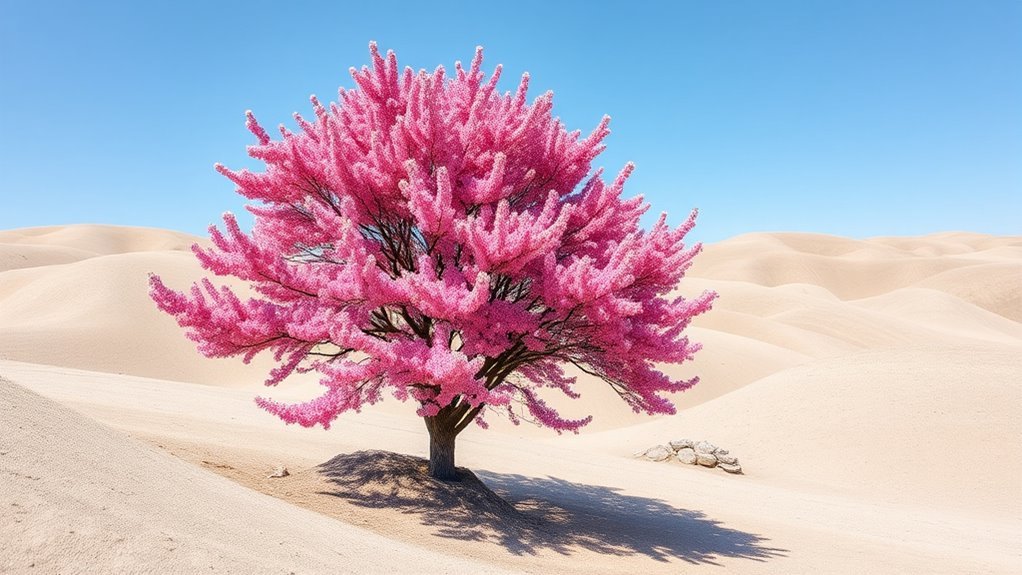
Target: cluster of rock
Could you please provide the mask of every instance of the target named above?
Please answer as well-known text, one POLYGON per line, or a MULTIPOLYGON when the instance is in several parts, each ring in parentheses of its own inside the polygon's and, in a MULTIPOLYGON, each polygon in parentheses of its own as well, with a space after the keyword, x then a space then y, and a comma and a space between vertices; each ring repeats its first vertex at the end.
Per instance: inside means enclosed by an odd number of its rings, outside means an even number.
POLYGON ((637 455, 653 461, 665 461, 673 458, 682 463, 710 467, 717 467, 729 473, 742 474, 742 469, 737 458, 733 456, 726 450, 718 447, 707 441, 694 441, 686 439, 670 441, 667 445, 656 445, 637 455))

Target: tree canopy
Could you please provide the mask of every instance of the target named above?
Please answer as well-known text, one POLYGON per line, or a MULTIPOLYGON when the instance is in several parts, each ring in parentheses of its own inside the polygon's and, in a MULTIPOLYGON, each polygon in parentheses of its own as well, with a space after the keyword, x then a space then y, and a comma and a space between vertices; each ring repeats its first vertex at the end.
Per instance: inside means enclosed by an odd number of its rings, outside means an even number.
POLYGON ((292 405, 258 397, 259 405, 290 423, 328 427, 338 414, 380 401, 386 394, 415 403, 432 436, 450 436, 451 466, 434 474, 449 477, 453 469, 453 437, 473 421, 485 426, 486 407, 504 413, 517 423, 523 417, 559 431, 576 431, 592 419, 565 419, 540 396, 544 387, 578 398, 568 365, 602 380, 636 411, 664 415, 675 411, 665 394, 689 388, 698 380, 671 380, 656 365, 688 361, 700 347, 683 334, 692 318, 708 310, 717 294, 708 291, 693 299, 671 296, 700 247, 682 241, 695 222, 695 211, 676 229, 667 225, 664 214, 648 231, 640 228, 640 217, 649 207, 641 197, 622 198, 624 184, 634 168, 629 163, 608 184, 592 165, 609 133, 607 116, 586 136, 569 130, 554 115, 551 91, 527 101, 528 73, 513 94, 497 91, 500 66, 486 79, 479 48, 467 70, 456 63, 455 73, 400 70, 393 51, 384 56, 371 44, 372 67, 350 70, 357 87, 339 90, 337 102, 325 106, 311 96, 315 119, 295 114, 299 132, 282 127, 275 141, 248 111, 246 124, 258 141, 248 153, 266 164, 263 172, 215 167, 237 185, 255 219, 250 233, 242 230, 232 213, 224 214, 224 230, 211 226, 212 248, 192 248, 205 270, 249 281, 257 296, 245 299, 205 278, 182 293, 151 277, 151 295, 161 310, 173 315, 206 357, 242 356, 246 361, 265 351, 278 361, 265 383, 274 386, 296 371, 317 371, 325 390, 320 398, 292 405))

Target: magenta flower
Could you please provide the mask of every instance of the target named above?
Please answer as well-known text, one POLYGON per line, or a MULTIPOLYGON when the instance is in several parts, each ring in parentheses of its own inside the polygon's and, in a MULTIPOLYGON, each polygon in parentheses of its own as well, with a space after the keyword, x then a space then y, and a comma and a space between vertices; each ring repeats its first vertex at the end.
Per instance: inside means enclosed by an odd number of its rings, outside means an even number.
POLYGON ((327 427, 340 413, 382 400, 384 393, 416 403, 431 435, 431 473, 437 478, 454 478, 454 438, 488 407, 562 431, 576 431, 592 419, 567 420, 541 398, 543 387, 578 398, 574 379, 561 368, 570 365, 607 383, 637 412, 669 415, 675 408, 663 394, 688 389, 697 379, 674 381, 656 368, 657 363, 688 361, 699 348, 682 334, 692 318, 710 309, 716 294, 709 291, 692 300, 670 296, 701 246, 686 247, 682 239, 694 224, 695 212, 676 230, 660 219, 649 231, 638 226, 647 205, 639 198, 621 199, 631 163, 608 185, 591 166, 609 132, 607 116, 587 137, 568 131, 552 114, 551 92, 527 103, 528 74, 513 95, 495 91, 500 67, 484 82, 480 48, 467 71, 458 63, 451 79, 440 66, 433 73, 399 70, 393 51, 383 58, 371 43, 373 66, 351 71, 358 88, 339 91, 338 102, 325 107, 313 96, 314 120, 295 115, 300 133, 280 127, 281 139, 273 140, 248 111, 246 124, 258 141, 248 152, 267 165, 263 173, 217 167, 252 204, 255 226, 245 234, 230 213, 224 216, 225 231, 210 227, 214 248, 192 248, 202 265, 212 273, 246 279, 260 295, 246 300, 204 279, 182 294, 151 277, 151 295, 161 310, 173 315, 206 357, 242 356, 246 361, 265 350, 279 362, 265 383, 275 385, 297 370, 319 372, 326 393, 311 402, 290 406, 259 397, 257 404, 288 422, 327 427))

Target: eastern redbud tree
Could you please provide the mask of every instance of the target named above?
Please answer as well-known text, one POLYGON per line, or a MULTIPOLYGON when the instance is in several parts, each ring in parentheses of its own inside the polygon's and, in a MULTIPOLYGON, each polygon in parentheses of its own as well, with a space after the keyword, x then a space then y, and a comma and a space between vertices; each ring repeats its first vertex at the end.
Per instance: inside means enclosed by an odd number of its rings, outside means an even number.
POLYGON ((295 114, 297 133, 280 126, 281 138, 274 141, 249 111, 246 125, 259 141, 247 151, 267 166, 261 173, 216 166, 251 203, 254 225, 247 234, 230 213, 224 215, 224 230, 210 226, 213 248, 192 247, 205 270, 249 281, 257 296, 246 299, 204 278, 182 294, 151 276, 151 295, 160 309, 173 316, 208 357, 242 356, 246 362, 261 352, 272 353, 276 363, 265 383, 274 386, 295 372, 319 372, 323 396, 295 405, 259 397, 258 405, 289 423, 328 428, 338 414, 380 401, 385 393, 414 402, 430 436, 429 473, 437 479, 455 479, 455 437, 473 421, 485 428, 486 411, 504 412, 516 425, 522 418, 559 431, 577 431, 592 419, 565 419, 540 396, 545 387, 577 399, 571 367, 608 384, 636 412, 671 415, 676 409, 664 394, 689 389, 698 379, 676 381, 659 371, 656 364, 688 361, 699 348, 682 333, 693 317, 708 310, 717 294, 707 292, 696 298, 670 297, 701 246, 686 247, 682 239, 695 223, 695 211, 677 228, 668 227, 664 214, 648 231, 639 227, 640 216, 650 207, 639 197, 622 199, 623 185, 634 167, 629 163, 609 184, 591 166, 609 133, 607 116, 586 138, 552 116, 552 92, 527 102, 528 75, 524 74, 514 94, 497 91, 501 66, 486 80, 479 48, 467 70, 458 63, 452 78, 440 66, 432 73, 399 68, 393 51, 383 57, 371 43, 372 68, 350 69, 357 88, 339 91, 337 102, 324 107, 313 95, 314 120, 295 114))

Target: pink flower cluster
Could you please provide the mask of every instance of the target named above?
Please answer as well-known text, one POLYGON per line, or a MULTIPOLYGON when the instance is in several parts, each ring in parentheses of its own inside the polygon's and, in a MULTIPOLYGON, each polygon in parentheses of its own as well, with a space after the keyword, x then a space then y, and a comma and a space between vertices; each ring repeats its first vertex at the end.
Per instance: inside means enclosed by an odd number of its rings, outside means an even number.
POLYGON ((151 295, 161 310, 173 315, 207 357, 241 356, 247 361, 264 350, 279 360, 266 383, 273 386, 297 370, 319 372, 327 392, 314 401, 290 406, 260 398, 258 404, 289 422, 327 427, 338 414, 380 400, 385 392, 418 403, 418 413, 426 417, 454 404, 504 409, 515 422, 522 416, 555 429, 575 431, 590 420, 566 420, 542 400, 537 388, 553 388, 575 398, 574 381, 561 367, 573 366, 608 383, 636 412, 673 413, 675 408, 662 394, 686 389, 697 380, 674 381, 656 369, 657 362, 685 362, 700 348, 682 334, 692 318, 708 310, 717 294, 707 292, 692 300, 670 296, 701 246, 686 247, 682 239, 694 224, 695 214, 674 230, 662 218, 649 231, 639 228, 639 218, 648 207, 640 198, 622 199, 630 164, 608 185, 591 166, 609 132, 606 116, 588 136, 568 131, 552 114, 551 92, 527 102, 528 74, 513 95, 495 90, 501 69, 484 79, 481 48, 466 71, 459 63, 452 78, 439 66, 433 73, 399 70, 393 51, 383 57, 371 43, 373 66, 351 71, 358 88, 339 91, 338 102, 325 107, 313 96, 314 120, 295 115, 299 133, 280 127, 281 138, 274 141, 249 111, 246 124, 258 141, 248 152, 267 165, 262 173, 217 167, 250 200, 256 224, 245 234, 231 214, 224 215, 225 230, 211 227, 212 249, 193 248, 201 264, 214 274, 248 280, 258 295, 245 300, 205 279, 182 294, 151 277, 151 295))

